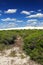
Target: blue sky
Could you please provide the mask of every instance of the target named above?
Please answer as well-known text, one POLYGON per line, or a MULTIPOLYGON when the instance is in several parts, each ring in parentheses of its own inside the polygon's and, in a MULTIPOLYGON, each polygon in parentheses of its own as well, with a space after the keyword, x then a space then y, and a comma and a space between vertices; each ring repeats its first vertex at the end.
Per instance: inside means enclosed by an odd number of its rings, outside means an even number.
POLYGON ((22 27, 26 27, 29 26, 27 27, 31 26, 34 27, 32 26, 39 27, 43 27, 43 0, 0 0, 0 29, 9 28, 22 27))

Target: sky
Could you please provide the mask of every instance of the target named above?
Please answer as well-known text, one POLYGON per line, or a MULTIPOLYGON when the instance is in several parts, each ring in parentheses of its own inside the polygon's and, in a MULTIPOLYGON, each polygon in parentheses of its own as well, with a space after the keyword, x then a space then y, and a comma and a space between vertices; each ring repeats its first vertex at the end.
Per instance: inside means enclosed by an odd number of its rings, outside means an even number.
POLYGON ((31 27, 29 26, 36 27, 43 27, 43 0, 0 0, 0 29, 13 28, 14 28, 18 27, 16 28, 21 27, 31 27))

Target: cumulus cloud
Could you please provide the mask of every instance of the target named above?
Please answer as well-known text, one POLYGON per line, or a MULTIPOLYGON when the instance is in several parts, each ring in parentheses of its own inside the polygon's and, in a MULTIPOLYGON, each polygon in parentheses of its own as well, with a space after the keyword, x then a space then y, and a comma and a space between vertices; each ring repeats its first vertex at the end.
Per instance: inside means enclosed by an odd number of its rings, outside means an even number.
POLYGON ((35 19, 29 19, 31 20, 27 20, 27 22, 37 22, 39 20, 35 19))
POLYGON ((19 20, 14 18, 3 18, 5 19, 1 19, 1 21, 7 22, 11 21, 9 22, 12 22, 14 21, 19 23, 23 22, 23 20, 19 20))
POLYGON ((30 13, 34 13, 36 11, 30 11, 30 13))
POLYGON ((5 29, 10 28, 14 28, 18 26, 18 24, 14 22, 4 22, 0 24, 0 29, 5 29))
POLYGON ((9 28, 13 28, 17 26, 17 25, 14 21, 13 23, 11 22, 9 23, 8 23, 7 27, 9 28))
POLYGON ((17 20, 18 23, 24 22, 21 20, 17 20))
POLYGON ((15 21, 17 19, 13 18, 5 18, 3 19, 0 20, 7 22, 8 21, 15 21))
POLYGON ((42 11, 43 10, 39 9, 38 12, 42 11))
POLYGON ((27 20, 27 26, 36 26, 36 25, 38 21, 37 19, 29 19, 31 20, 27 20))
POLYGON ((32 22, 34 23, 30 23, 25 26, 33 26, 31 27, 36 26, 37 22, 32 22))
POLYGON ((35 17, 39 18, 42 18, 43 16, 43 14, 42 13, 38 13, 36 14, 25 17, 28 18, 37 18, 35 17))
POLYGON ((8 14, 12 13, 16 13, 17 9, 9 9, 6 11, 3 12, 6 13, 10 13, 8 14))
POLYGON ((31 15, 30 14, 30 12, 26 11, 22 11, 21 14, 31 15))
POLYGON ((1 13, 0 16, 2 15, 1 13))
POLYGON ((42 22, 38 24, 38 26, 43 27, 43 22, 42 22))
POLYGON ((36 19, 29 19, 31 20, 27 20, 27 25, 25 26, 30 26, 39 27, 43 27, 43 21, 40 20, 40 21, 36 19))

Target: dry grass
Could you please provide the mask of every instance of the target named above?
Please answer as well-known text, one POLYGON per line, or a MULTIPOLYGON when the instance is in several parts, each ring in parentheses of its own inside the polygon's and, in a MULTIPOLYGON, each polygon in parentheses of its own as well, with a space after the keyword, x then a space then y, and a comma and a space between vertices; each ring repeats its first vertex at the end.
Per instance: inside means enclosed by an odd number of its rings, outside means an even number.
POLYGON ((16 57, 17 56, 15 51, 10 51, 12 52, 8 55, 11 57, 16 57))

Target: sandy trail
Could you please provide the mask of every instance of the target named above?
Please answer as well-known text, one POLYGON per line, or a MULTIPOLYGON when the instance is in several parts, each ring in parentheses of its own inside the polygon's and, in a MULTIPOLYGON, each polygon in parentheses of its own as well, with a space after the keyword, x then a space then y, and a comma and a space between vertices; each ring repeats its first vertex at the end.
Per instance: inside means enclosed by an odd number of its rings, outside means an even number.
POLYGON ((2 51, 4 52, 3 55, 0 51, 0 65, 39 65, 33 61, 30 60, 30 57, 25 54, 20 48, 22 44, 23 40, 22 42, 21 37, 17 38, 15 47, 14 47, 10 49, 2 51), (9 56, 12 51, 15 51, 16 52, 16 56, 15 57, 11 57, 9 56))
POLYGON ((30 59, 30 57, 25 55, 26 54, 22 52, 19 47, 14 47, 14 48, 7 50, 3 51, 6 53, 4 55, 0 55, 0 65, 39 65, 34 62, 31 62, 30 59), (8 55, 12 52, 10 51, 15 51, 16 52, 16 56, 15 57, 11 57, 8 55), (21 55, 25 56, 23 57, 25 58, 21 58, 21 55))

